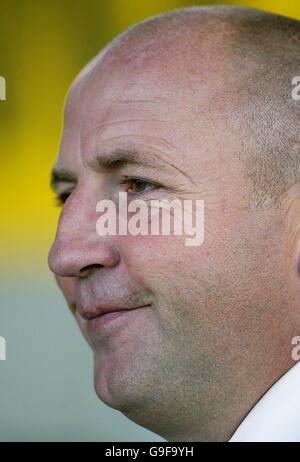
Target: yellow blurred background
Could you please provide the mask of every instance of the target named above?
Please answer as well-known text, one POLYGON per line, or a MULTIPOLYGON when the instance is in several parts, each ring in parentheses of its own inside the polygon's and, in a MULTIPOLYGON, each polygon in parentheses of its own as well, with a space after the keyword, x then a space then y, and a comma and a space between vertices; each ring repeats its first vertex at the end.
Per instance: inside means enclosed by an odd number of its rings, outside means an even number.
MULTIPOLYGON (((212 1, 191 3, 187 1, 167 0, 146 0, 137 2, 132 0, 112 0, 108 1, 92 0, 81 1, 77 0, 0 0, 0 75, 5 77, 7 85, 7 101, 0 101, 0 146, 2 170, 0 192, 2 200, 0 220, 1 226, 1 254, 4 258, 6 270, 26 264, 27 273, 46 270, 46 262, 47 252, 55 231, 58 214, 58 210, 54 206, 53 195, 48 186, 50 169, 56 155, 62 122, 62 109, 66 92, 71 82, 83 65, 88 61, 108 42, 123 29, 149 16, 171 9, 184 6, 219 3, 212 1)), ((280 1, 251 1, 231 1, 222 3, 250 6, 294 17, 300 18, 300 0, 280 1)))

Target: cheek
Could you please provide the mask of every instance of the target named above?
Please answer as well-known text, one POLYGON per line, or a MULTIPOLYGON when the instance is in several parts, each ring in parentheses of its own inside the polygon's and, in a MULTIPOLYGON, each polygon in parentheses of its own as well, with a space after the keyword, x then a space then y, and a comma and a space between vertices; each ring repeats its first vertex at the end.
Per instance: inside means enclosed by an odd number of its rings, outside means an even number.
POLYGON ((176 260, 180 258, 180 251, 184 244, 178 241, 183 237, 165 236, 155 236, 150 235, 146 236, 126 236, 121 245, 121 251, 125 262, 132 276, 135 275, 142 277, 142 275, 154 273, 157 271, 161 272, 166 270, 170 260, 176 260))
POLYGON ((126 243, 124 239, 121 251, 127 268, 131 277, 135 279, 142 287, 148 289, 156 295, 170 293, 175 293, 182 284, 188 288, 188 287, 197 276, 197 272, 203 273, 210 264, 213 259, 213 253, 204 242, 202 245, 193 247, 185 246, 185 236, 148 236, 127 237, 126 243))

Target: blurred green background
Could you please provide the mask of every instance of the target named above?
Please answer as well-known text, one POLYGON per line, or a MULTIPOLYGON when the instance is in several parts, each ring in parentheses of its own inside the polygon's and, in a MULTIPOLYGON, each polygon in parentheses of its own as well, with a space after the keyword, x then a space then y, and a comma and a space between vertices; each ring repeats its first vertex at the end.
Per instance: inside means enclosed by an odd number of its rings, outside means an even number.
POLYGON ((0 361, 0 441, 163 441, 159 437, 136 425, 98 400, 93 389, 92 356, 80 335, 47 268, 47 253, 55 232, 58 212, 48 185, 51 166, 56 156, 62 121, 62 110, 67 89, 79 70, 112 38, 127 27, 149 16, 183 6, 218 4, 235 4, 255 7, 300 19, 300 0, 278 1, 194 2, 170 0, 111 0, 106 2, 98 0, 0 0, 0 75, 5 77, 7 86, 7 101, 0 101, 1 208, 0 221, 1 237, 0 242, 2 261, 1 269, 0 324, 0 335, 5 337, 7 342, 7 361, 0 361))

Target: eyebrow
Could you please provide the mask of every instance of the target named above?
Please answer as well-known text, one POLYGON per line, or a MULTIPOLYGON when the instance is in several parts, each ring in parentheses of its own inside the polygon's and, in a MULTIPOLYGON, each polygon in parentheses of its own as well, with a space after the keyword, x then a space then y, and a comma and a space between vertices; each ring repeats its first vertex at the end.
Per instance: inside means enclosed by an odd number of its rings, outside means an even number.
POLYGON ((54 167, 51 172, 50 185, 53 190, 55 190, 57 185, 60 183, 77 183, 77 176, 72 172, 65 169, 60 168, 56 168, 54 167))
POLYGON ((188 178, 195 185, 194 181, 190 175, 189 175, 177 166, 169 161, 159 160, 152 152, 151 155, 147 152, 139 151, 133 148, 119 148, 108 153, 104 153, 100 155, 97 155, 94 162, 96 162, 96 168, 103 170, 116 169, 121 167, 125 165, 140 165, 151 169, 163 171, 170 173, 170 168, 175 170, 183 175, 188 178))
MULTIPOLYGON (((97 171, 102 170, 100 171, 116 170, 125 165, 140 165, 154 169, 160 168, 160 170, 169 170, 168 166, 161 162, 158 162, 155 156, 151 155, 151 160, 149 154, 137 150, 133 148, 117 148, 115 150, 96 155, 94 159, 89 162, 91 167, 97 171)), ((53 167, 51 174, 50 186, 54 191, 59 183, 77 183, 78 180, 76 174, 66 169, 53 167)))
MULTIPOLYGON (((118 148, 108 153, 98 154, 95 159, 96 160, 92 163, 96 163, 95 168, 103 170, 114 170, 121 167, 125 165, 140 165, 145 166, 151 168, 156 168, 157 159, 152 154, 149 160, 149 154, 141 152, 133 148, 118 148)), ((160 165, 162 168, 164 167, 160 161, 160 165)))

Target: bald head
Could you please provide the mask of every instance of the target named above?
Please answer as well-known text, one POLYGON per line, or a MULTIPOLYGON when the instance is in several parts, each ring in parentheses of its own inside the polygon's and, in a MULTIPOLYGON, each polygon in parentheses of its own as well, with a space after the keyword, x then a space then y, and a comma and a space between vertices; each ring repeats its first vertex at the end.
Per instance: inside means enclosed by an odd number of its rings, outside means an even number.
POLYGON ((292 98, 292 79, 300 74, 300 22, 294 19, 247 8, 214 6, 216 7, 192 7, 175 10, 149 18, 127 29, 108 44, 92 62, 84 68, 75 83, 87 75, 97 78, 105 72, 128 73, 159 74, 159 84, 166 88, 174 85, 182 97, 181 103, 197 111, 198 104, 204 99, 211 111, 223 118, 227 128, 226 137, 236 136, 240 139, 241 147, 237 157, 245 164, 245 181, 250 179, 249 206, 278 205, 288 187, 299 180, 300 168, 300 145, 299 124, 300 104, 292 98))

